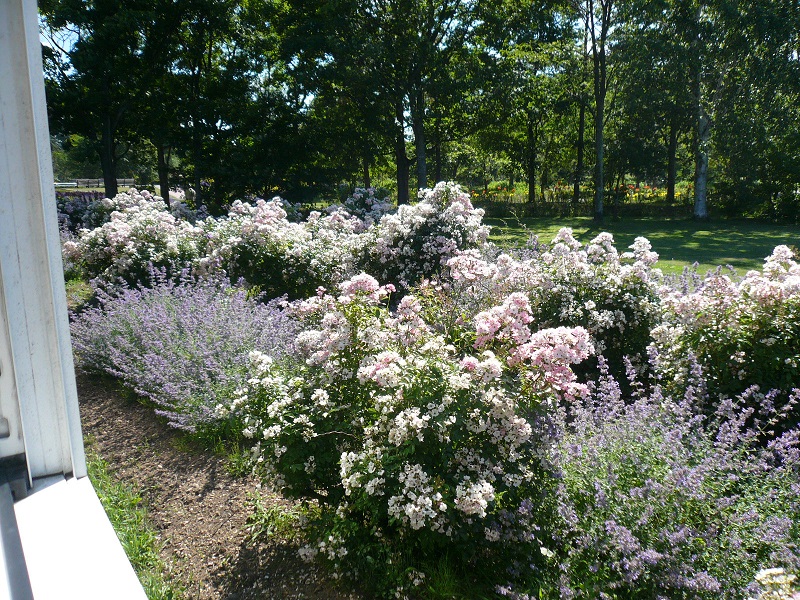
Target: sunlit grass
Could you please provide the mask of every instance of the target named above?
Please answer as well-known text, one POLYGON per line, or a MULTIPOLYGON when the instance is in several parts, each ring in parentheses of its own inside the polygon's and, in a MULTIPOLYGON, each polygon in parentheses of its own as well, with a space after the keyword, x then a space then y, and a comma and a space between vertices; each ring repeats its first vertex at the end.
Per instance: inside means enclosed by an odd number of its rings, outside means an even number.
POLYGON ((664 220, 652 219, 634 219, 608 220, 599 226, 589 217, 567 218, 484 219, 492 228, 491 240, 502 246, 524 243, 530 235, 538 235, 540 240, 549 242, 563 226, 572 228, 576 238, 585 244, 603 230, 613 234, 618 249, 624 250, 639 236, 647 237, 660 257, 658 265, 665 273, 680 273, 684 267, 697 263, 699 272, 703 273, 718 266, 731 266, 741 275, 752 269, 760 269, 766 256, 770 254, 775 246, 783 244, 793 246, 800 242, 800 225, 778 225, 746 220, 717 220, 702 222, 685 219, 664 220))
POLYGON ((86 442, 87 466, 91 482, 130 562, 136 572, 149 600, 178 600, 183 597, 181 591, 167 579, 166 566, 159 554, 161 543, 155 530, 149 522, 146 510, 142 503, 142 499, 132 486, 120 482, 114 478, 107 462, 100 457, 95 448, 92 439, 88 438, 86 442))

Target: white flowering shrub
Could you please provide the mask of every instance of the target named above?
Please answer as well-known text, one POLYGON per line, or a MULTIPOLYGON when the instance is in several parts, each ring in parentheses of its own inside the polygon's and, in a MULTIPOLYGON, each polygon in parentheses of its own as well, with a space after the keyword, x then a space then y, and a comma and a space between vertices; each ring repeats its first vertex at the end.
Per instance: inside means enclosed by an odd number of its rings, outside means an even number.
POLYGON ((258 286, 271 297, 287 293, 294 298, 306 297, 313 294, 318 286, 333 287, 355 273, 366 239, 360 234, 364 228, 363 221, 342 211, 326 215, 313 211, 303 223, 289 221, 284 202, 278 197, 270 201, 258 200, 253 204, 238 201, 233 204, 226 219, 207 219, 203 224, 206 234, 206 255, 198 261, 199 271, 206 272, 220 268, 225 270, 233 281, 243 277, 248 283, 258 286))
POLYGON ((396 208, 388 196, 380 197, 379 189, 371 188, 362 188, 356 187, 353 193, 346 198, 342 204, 334 204, 327 209, 328 213, 339 212, 345 212, 349 215, 356 217, 362 221, 362 230, 365 230, 373 225, 378 223, 384 215, 394 212, 396 208))
POLYGON ((796 397, 791 391, 800 386, 800 266, 788 246, 778 246, 766 260, 762 271, 749 271, 739 282, 720 272, 711 273, 693 289, 665 289, 663 293, 663 321, 654 331, 653 351, 663 378, 674 385, 683 386, 695 363, 701 368, 711 398, 746 393, 765 425, 782 429, 800 421, 796 397))
POLYGON ((440 182, 432 189, 419 190, 419 203, 400 206, 396 213, 384 215, 372 233, 374 238, 368 246, 370 250, 369 262, 365 269, 382 281, 391 283, 404 290, 441 271, 446 262, 458 252, 484 243, 488 238, 489 228, 482 224, 483 210, 474 208, 467 193, 454 183, 440 182))
MULTIPOLYGON (((574 238, 570 229, 563 228, 549 245, 536 244, 517 257, 490 249, 461 251, 448 261, 445 276, 422 289, 431 322, 436 322, 451 342, 463 348, 483 347, 494 337, 515 339, 543 328, 580 326, 588 331, 597 354, 605 356, 612 372, 624 381, 626 357, 644 363, 651 330, 659 316, 659 284, 662 273, 652 267, 658 258, 645 238, 637 238, 630 251, 619 255, 610 234, 602 233, 585 246, 574 238), (515 321, 516 330, 509 330, 509 311, 525 310, 524 322, 515 321)), ((584 364, 578 370, 583 376, 594 376, 597 372, 593 365, 584 364)))
POLYGON ((65 257, 81 264, 87 276, 109 283, 121 278, 130 283, 146 283, 152 267, 165 268, 170 272, 191 267, 198 276, 225 271, 233 282, 243 279, 270 296, 308 297, 320 286, 332 289, 364 268, 385 282, 396 282, 405 288, 411 283, 435 274, 456 251, 484 242, 489 229, 481 225, 482 211, 473 209, 466 194, 453 184, 440 184, 432 190, 422 190, 419 204, 402 207, 396 215, 387 199, 380 199, 374 190, 357 189, 342 205, 333 206, 327 213, 313 212, 303 221, 294 207, 279 198, 233 203, 227 216, 196 221, 196 215, 177 199, 168 207, 159 197, 134 190, 114 198, 92 201, 102 226, 81 230, 79 239, 64 242, 65 257))
POLYGON ((791 573, 787 573, 785 569, 781 568, 767 568, 758 572, 755 577, 756 584, 760 588, 758 596, 754 600, 800 600, 800 591, 797 587, 797 576, 791 573))
MULTIPOLYGON (((376 586, 403 586, 405 574, 397 572, 396 565, 413 566, 420 575, 425 562, 449 552, 465 561, 487 560, 529 548, 536 546, 538 505, 531 500, 542 495, 547 464, 542 461, 548 441, 546 408, 562 395, 582 396, 587 390, 576 382, 569 366, 586 358, 593 349, 583 328, 546 330, 521 336, 496 334, 494 348, 462 356, 422 318, 420 301, 412 295, 405 296, 393 314, 383 304, 393 287, 380 285, 374 278, 363 273, 341 284, 338 296, 322 293, 297 305, 293 313, 306 327, 296 340, 300 360, 295 363, 277 362, 257 351, 251 354, 252 367, 248 384, 222 412, 240 424, 243 437, 251 439, 259 472, 290 496, 319 502, 324 510, 312 544, 303 550, 306 556, 321 555, 340 572, 352 574, 372 563, 370 574, 388 574, 376 586)), ((514 329, 513 309, 506 307, 509 331, 514 329)))
POLYGON ((87 275, 104 283, 113 283, 123 280, 129 284, 149 281, 153 269, 163 269, 173 276, 190 267, 199 255, 200 230, 189 222, 178 219, 170 213, 166 205, 160 198, 132 190, 127 194, 118 194, 113 200, 105 199, 99 202, 111 210, 109 220, 95 229, 81 229, 78 241, 71 240, 65 241, 63 247, 65 257, 78 264, 87 275))

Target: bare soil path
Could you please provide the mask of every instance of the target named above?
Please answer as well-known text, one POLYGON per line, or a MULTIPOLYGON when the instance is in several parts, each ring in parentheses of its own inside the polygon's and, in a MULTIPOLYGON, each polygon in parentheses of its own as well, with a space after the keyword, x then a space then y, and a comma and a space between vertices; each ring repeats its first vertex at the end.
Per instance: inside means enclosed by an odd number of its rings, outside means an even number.
POLYGON ((261 492, 252 477, 237 478, 230 475, 223 457, 192 449, 181 435, 160 421, 150 409, 121 396, 108 381, 79 376, 78 386, 83 434, 91 438, 98 452, 108 463, 115 477, 134 486, 144 499, 152 523, 163 540, 162 557, 168 566, 169 576, 185 589, 187 598, 202 600, 308 599, 313 600, 364 600, 364 596, 336 587, 330 575, 300 560, 295 547, 289 542, 273 539, 252 543, 246 531, 247 519, 253 510, 252 494, 261 494, 265 506, 289 506, 289 502, 277 495, 261 492))

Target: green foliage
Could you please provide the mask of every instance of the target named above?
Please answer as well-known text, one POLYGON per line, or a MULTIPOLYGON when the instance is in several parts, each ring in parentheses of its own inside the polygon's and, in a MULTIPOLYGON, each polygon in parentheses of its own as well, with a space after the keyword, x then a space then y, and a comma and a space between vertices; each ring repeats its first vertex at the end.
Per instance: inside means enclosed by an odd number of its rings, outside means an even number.
POLYGON ((259 493, 253 493, 250 498, 254 510, 247 519, 247 530, 250 543, 258 543, 265 538, 270 539, 274 537, 284 541, 299 541, 302 537, 302 525, 308 519, 308 515, 316 513, 313 509, 290 505, 285 502, 267 504, 264 497, 259 493))

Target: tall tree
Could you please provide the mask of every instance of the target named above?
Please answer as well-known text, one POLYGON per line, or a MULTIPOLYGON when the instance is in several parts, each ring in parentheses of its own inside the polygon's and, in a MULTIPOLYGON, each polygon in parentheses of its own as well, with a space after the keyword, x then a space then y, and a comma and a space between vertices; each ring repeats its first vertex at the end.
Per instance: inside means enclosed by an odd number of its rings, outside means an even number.
POLYGON ((144 37, 141 32, 152 19, 152 3, 147 0, 133 0, 122 5, 112 0, 99 0, 89 3, 78 0, 44 0, 40 4, 43 26, 50 52, 48 87, 48 106, 55 131, 64 134, 79 133, 94 145, 101 163, 106 195, 112 198, 117 192, 117 164, 135 138, 136 113, 142 101, 141 91, 147 80, 147 66, 143 58, 144 37))
POLYGON ((310 90, 315 94, 319 91, 341 94, 364 113, 365 122, 378 122, 394 153, 398 203, 409 201, 410 168, 415 162, 417 187, 426 187, 428 180, 428 132, 432 103, 447 81, 451 63, 465 46, 475 25, 473 17, 474 3, 467 0, 341 0, 334 2, 287 0, 276 4, 276 20, 284 33, 285 61, 307 72, 303 79, 319 86, 310 90), (414 151, 413 157, 409 156, 409 140, 414 151))
POLYGON ((610 49, 610 36, 617 12, 617 0, 584 0, 576 6, 584 22, 585 28, 589 35, 589 45, 592 58, 595 146, 595 176, 594 219, 602 222, 604 214, 604 154, 605 150, 604 139, 604 130, 607 106, 606 104, 609 86, 608 56, 610 49))

